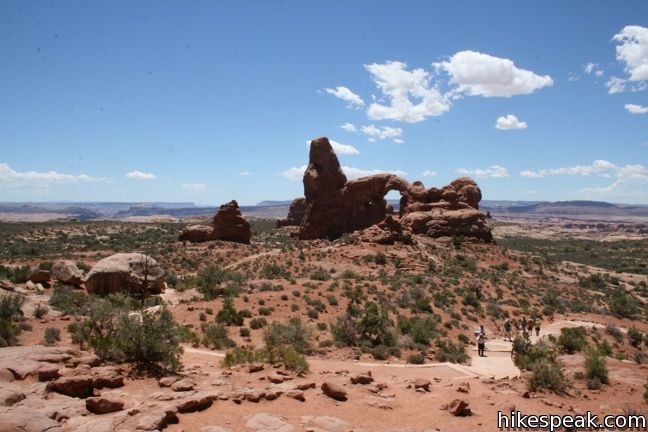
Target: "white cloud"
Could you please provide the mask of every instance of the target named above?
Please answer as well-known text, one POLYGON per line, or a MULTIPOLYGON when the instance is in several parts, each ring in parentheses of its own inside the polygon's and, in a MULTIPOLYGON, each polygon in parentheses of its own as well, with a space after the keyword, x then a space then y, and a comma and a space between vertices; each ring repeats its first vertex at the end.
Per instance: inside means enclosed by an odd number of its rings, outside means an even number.
POLYGON ((613 37, 613 41, 620 43, 616 48, 616 59, 625 64, 625 70, 629 75, 629 80, 636 81, 648 80, 648 28, 639 26, 625 26, 622 31, 613 37))
POLYGON ((589 62, 583 66, 584 70, 587 75, 595 74, 598 78, 599 77, 603 76, 604 72, 600 67, 599 63, 595 63, 589 62))
POLYGON ((126 174, 126 177, 129 178, 141 180, 153 180, 157 178, 154 174, 142 172, 138 170, 134 170, 126 174))
POLYGON ((500 117, 497 119, 495 127, 501 130, 524 129, 528 128, 527 127, 527 123, 519 120, 515 115, 510 114, 503 117, 500 117))
POLYGON ((520 176, 530 178, 540 178, 545 176, 564 175, 570 176, 577 175, 584 176, 615 177, 645 177, 648 173, 645 167, 637 164, 620 166, 605 160, 595 160, 591 165, 580 165, 550 169, 543 169, 535 171, 529 170, 520 171, 520 176))
POLYGON ((340 126, 340 128, 348 132, 352 132, 353 133, 357 132, 357 128, 352 124, 347 122, 340 126))
POLYGON ((386 173, 394 174, 400 176, 404 176, 408 174, 400 170, 383 170, 377 169, 369 170, 353 167, 345 166, 341 166, 348 179, 354 179, 371 175, 386 173))
POLYGON ((415 123, 423 121, 428 117, 439 116, 450 109, 450 105, 446 97, 442 95, 436 86, 430 86, 430 74, 421 68, 408 71, 405 62, 389 61, 383 64, 372 63, 364 66, 371 75, 373 80, 389 103, 385 104, 380 100, 371 104, 367 112, 369 118, 375 120, 395 120, 410 123, 415 123), (410 98, 414 98, 419 103, 413 103, 410 98))
POLYGON ((474 96, 495 97, 507 97, 518 95, 530 94, 544 87, 553 86, 553 79, 548 75, 538 75, 531 71, 519 68, 511 60, 473 51, 462 51, 453 55, 449 60, 433 64, 437 69, 447 72, 451 77, 450 82, 458 86, 453 92, 459 94, 463 93, 474 96))
POLYGON ((6 163, 0 163, 0 186, 17 186, 46 185, 52 183, 67 183, 90 182, 100 181, 98 179, 84 174, 76 175, 59 173, 55 171, 42 172, 32 171, 20 172, 13 169, 6 163))
POLYGON ((244 176, 248 176, 252 175, 252 173, 248 171, 243 171, 239 172, 239 175, 244 176))
POLYGON ((455 170, 458 174, 471 176, 480 177, 500 178, 509 177, 508 169, 499 165, 492 165, 487 168, 483 168, 470 169, 462 168, 455 170))
POLYGON ((604 84, 608 89, 608 93, 611 94, 621 93, 625 91, 626 87, 626 80, 618 77, 612 77, 604 84))
POLYGON ((625 104, 624 107, 627 111, 633 114, 643 114, 648 113, 648 107, 643 106, 634 104, 625 104))
POLYGON ((405 141, 399 138, 396 138, 392 141, 394 141, 394 143, 399 144, 403 144, 405 141))
POLYGON ((347 102, 352 107, 359 107, 364 106, 364 101, 356 94, 346 87, 342 86, 338 86, 333 89, 331 88, 326 88, 325 90, 327 93, 332 95, 347 102))
POLYGON ((374 125, 368 125, 361 128, 362 133, 372 138, 378 139, 397 138, 401 137, 404 131, 400 128, 386 127, 379 128, 374 125))
MULTIPOLYGON (((359 152, 356 148, 351 145, 339 143, 333 140, 328 139, 335 153, 339 155, 352 155, 359 154, 359 152)), ((306 141, 306 144, 309 148, 311 141, 306 141)))
POLYGON ((437 175, 437 172, 430 170, 425 170, 421 175, 425 177, 432 177, 437 175))
POLYGON ((182 189, 192 194, 196 194, 204 192, 207 188, 206 184, 202 183, 191 183, 189 184, 182 184, 182 189))
POLYGON ((279 174, 292 181, 297 181, 302 179, 305 171, 307 167, 307 165, 301 165, 303 166, 296 167, 292 167, 286 170, 279 173, 279 174))
MULTIPOLYGON (((341 166, 342 169, 348 179, 354 179, 371 175, 385 173, 392 173, 401 176, 406 176, 405 172, 398 170, 381 170, 377 169, 369 170, 347 166, 341 166)), ((292 181, 298 181, 302 179, 307 166, 306 164, 298 167, 292 167, 279 173, 279 174, 292 181)))

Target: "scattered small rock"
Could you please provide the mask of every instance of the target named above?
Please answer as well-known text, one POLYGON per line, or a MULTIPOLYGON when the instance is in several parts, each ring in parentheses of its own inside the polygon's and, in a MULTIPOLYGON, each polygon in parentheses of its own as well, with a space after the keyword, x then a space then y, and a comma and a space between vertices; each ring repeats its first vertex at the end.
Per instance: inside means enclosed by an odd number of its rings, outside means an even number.
POLYGON ((124 402, 120 399, 108 397, 90 397, 86 399, 86 408, 91 412, 95 414, 104 414, 119 411, 124 408, 124 402))

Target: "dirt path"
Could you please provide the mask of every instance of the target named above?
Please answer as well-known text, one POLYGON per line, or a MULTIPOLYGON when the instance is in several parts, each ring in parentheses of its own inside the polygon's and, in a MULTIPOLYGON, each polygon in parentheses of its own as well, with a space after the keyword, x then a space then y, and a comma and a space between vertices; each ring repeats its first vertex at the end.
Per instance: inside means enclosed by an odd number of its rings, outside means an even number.
POLYGON ((245 263, 253 261, 261 257, 265 256, 278 255, 282 251, 279 249, 272 249, 274 250, 259 253, 247 256, 233 263, 229 264, 224 267, 225 270, 231 270, 236 268, 240 265, 245 263))

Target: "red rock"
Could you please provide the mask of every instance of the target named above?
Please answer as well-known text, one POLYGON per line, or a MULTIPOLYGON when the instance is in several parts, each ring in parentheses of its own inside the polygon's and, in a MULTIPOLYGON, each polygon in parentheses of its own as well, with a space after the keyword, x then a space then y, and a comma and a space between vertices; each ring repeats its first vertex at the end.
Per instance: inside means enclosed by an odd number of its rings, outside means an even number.
POLYGON ((337 384, 330 382, 325 382, 321 385, 321 389, 324 394, 330 397, 339 401, 347 401, 347 392, 344 388, 337 384))
POLYGON ((51 278, 66 284, 77 286, 81 285, 83 281, 83 271, 79 269, 74 262, 66 260, 59 260, 53 264, 51 272, 51 278))
POLYGON ((178 238, 180 241, 201 242, 215 240, 213 233, 213 227, 205 225, 189 225, 181 231, 178 238))
POLYGON ((469 407, 469 403, 463 400, 459 399, 455 399, 450 403, 448 407, 448 411, 454 416, 464 416, 471 415, 471 411, 469 407))
POLYGON ((305 198, 295 198, 290 205, 287 218, 282 219, 278 219, 276 223, 276 227, 295 226, 300 226, 306 209, 305 202, 305 198))
POLYGON ((139 292, 144 290, 152 294, 158 294, 164 291, 165 272, 154 259, 146 255, 138 253, 117 253, 101 260, 94 266, 88 274, 85 281, 86 290, 92 294, 104 295, 126 291, 131 292, 139 292))
POLYGON ((217 239, 234 242, 248 244, 250 243, 251 234, 250 223, 242 216, 237 202, 233 200, 228 203, 221 205, 219 211, 214 217, 213 221, 214 231, 213 235, 217 239))
POLYGON ((90 397, 86 399, 86 408, 91 412, 95 414, 104 414, 118 411, 122 410, 124 406, 124 402, 120 399, 105 397, 90 397))
POLYGON ((93 395, 93 377, 86 375, 81 375, 79 376, 70 376, 62 377, 48 383, 47 388, 49 390, 69 396, 74 397, 85 398, 93 395))
POLYGON ((366 385, 371 383, 375 380, 372 376, 370 371, 368 372, 363 374, 359 374, 355 375, 350 378, 352 384, 357 384, 366 385))

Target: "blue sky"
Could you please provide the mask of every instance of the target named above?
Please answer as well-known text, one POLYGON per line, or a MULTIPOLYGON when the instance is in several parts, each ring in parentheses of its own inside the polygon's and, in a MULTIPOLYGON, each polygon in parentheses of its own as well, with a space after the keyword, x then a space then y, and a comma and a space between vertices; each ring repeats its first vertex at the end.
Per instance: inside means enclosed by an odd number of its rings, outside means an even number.
POLYGON ((527 200, 589 199, 648 204, 648 1, 439 2, 333 1, 167 1, 163 2, 21 1, 0 1, 0 201, 190 201, 212 205, 235 199, 247 205, 265 199, 288 199, 302 195, 301 173, 308 156, 307 140, 322 135, 333 140, 349 177, 390 170, 429 186, 441 186, 461 175, 472 175, 479 183, 486 199, 527 200))

